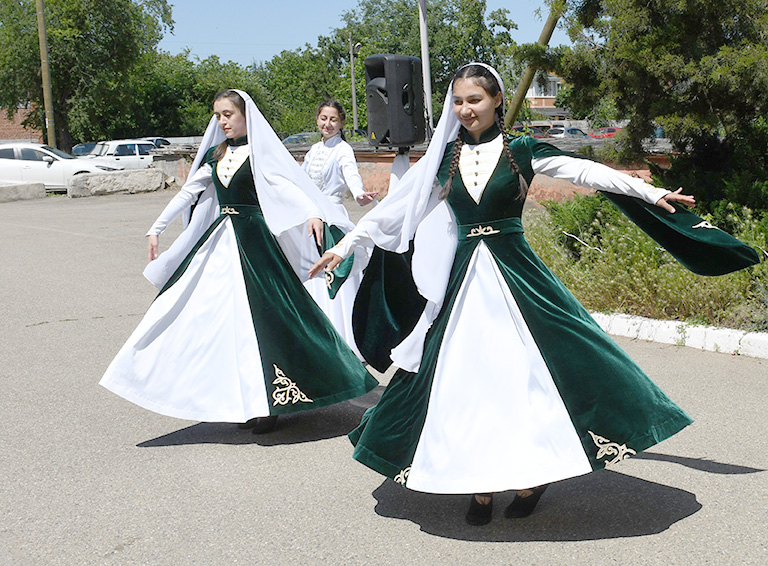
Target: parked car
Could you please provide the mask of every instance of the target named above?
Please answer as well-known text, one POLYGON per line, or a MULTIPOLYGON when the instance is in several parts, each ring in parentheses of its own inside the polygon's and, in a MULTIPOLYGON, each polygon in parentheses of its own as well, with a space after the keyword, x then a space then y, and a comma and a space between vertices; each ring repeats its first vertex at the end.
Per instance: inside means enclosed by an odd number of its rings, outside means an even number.
POLYGON ((596 132, 591 133, 590 136, 597 139, 609 138, 613 138, 621 129, 616 127, 605 127, 600 129, 596 132))
POLYGON ((96 160, 85 160, 43 144, 27 143, 20 142, 0 144, 0 183, 43 183, 47 191, 66 190, 69 180, 75 175, 85 173, 94 173, 117 170, 122 168, 96 160))
POLYGON ((149 153, 156 148, 152 142, 145 140, 129 139, 127 140, 115 140, 99 142, 88 155, 81 157, 81 159, 89 159, 98 158, 103 161, 107 161, 117 166, 121 166, 126 169, 142 169, 147 167, 153 162, 153 156, 149 153))
POLYGON ((320 140, 320 136, 319 132, 304 132, 300 133, 297 133, 290 135, 281 142, 286 145, 295 144, 309 144, 314 143, 320 140))
POLYGON ((531 136, 535 138, 548 138, 552 137, 536 126, 524 125, 522 126, 513 126, 511 133, 513 134, 526 135, 531 136))
POLYGON ((555 138, 559 138, 564 137, 564 128, 562 127, 551 127, 548 131, 547 129, 547 134, 551 137, 555 138))
POLYGON ((162 148, 160 147, 171 145, 170 141, 164 138, 160 137, 148 137, 143 139, 152 142, 156 148, 162 148))
POLYGON ((362 128, 359 128, 356 130, 351 129, 353 128, 343 129, 343 132, 348 141, 350 139, 354 136, 359 136, 366 140, 368 137, 368 133, 366 129, 362 128))
POLYGON ((93 149, 96 145, 96 142, 86 142, 88 143, 83 143, 75 145, 72 149, 70 153, 77 157, 89 154, 93 149))
POLYGON ((580 129, 573 127, 567 127, 563 128, 559 127, 553 127, 548 130, 547 133, 550 136, 556 138, 588 138, 589 136, 580 129))

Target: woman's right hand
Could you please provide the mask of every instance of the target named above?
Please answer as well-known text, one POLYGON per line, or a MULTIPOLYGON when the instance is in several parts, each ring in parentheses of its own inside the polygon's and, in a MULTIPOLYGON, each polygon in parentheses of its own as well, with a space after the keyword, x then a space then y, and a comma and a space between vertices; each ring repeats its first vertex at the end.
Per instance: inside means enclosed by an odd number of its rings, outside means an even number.
POLYGON ((148 247, 148 263, 156 259, 158 255, 159 239, 158 235, 150 235, 147 237, 148 247))
POLYGON ((357 202, 360 206, 364 206, 371 203, 378 195, 378 191, 367 191, 355 197, 357 202))
POLYGON ((344 260, 339 256, 328 251, 327 250, 312 267, 309 272, 310 279, 319 273, 324 269, 327 273, 332 271, 344 260))

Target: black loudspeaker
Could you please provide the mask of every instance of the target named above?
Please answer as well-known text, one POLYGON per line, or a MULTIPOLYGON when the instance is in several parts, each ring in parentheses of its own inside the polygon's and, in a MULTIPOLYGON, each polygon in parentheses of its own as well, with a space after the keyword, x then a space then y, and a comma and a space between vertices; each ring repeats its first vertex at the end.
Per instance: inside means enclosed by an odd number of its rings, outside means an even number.
POLYGON ((364 62, 365 69, 369 144, 374 146, 407 147, 423 142, 425 138, 425 123, 421 61, 418 57, 390 54, 378 54, 367 57, 364 62))

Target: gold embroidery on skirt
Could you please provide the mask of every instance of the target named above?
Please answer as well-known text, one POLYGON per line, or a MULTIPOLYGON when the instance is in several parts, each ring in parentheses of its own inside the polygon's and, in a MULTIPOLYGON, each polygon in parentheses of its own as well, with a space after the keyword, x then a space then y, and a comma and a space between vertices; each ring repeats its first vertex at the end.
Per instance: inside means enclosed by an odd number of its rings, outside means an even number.
POLYGON ((397 475, 395 476, 394 481, 399 484, 405 486, 411 467, 409 466, 403 470, 397 475))
POLYGON ((306 402, 313 403, 313 401, 304 394, 293 381, 290 380, 276 364, 273 364, 275 372, 276 378, 272 383, 279 386, 272 394, 274 400, 273 405, 287 405, 289 402, 295 404, 298 402, 306 402))
POLYGON ((331 272, 325 272, 325 277, 326 285, 328 289, 331 289, 333 283, 335 279, 335 275, 331 272))
POLYGON ((626 445, 620 445, 594 433, 592 431, 588 431, 598 449, 596 457, 597 460, 608 457, 613 456, 615 457, 611 460, 606 462, 605 465, 607 466, 628 458, 636 454, 636 451, 626 447, 626 445))
POLYGON ((703 221, 693 226, 692 225, 692 229, 704 228, 711 229, 715 229, 719 230, 719 228, 718 227, 713 225, 707 221, 703 221))

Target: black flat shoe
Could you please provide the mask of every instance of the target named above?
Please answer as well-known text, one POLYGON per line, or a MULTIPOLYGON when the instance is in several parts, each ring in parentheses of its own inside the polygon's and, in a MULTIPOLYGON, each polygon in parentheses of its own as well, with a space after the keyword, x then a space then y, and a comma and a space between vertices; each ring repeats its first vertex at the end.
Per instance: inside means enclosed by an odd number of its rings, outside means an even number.
POLYGON ((252 425, 252 434, 262 434, 271 432, 275 429, 278 418, 277 414, 266 417, 261 417, 254 419, 257 421, 253 427, 252 425))
POLYGON ((470 505, 465 517, 467 523, 474 526, 480 526, 490 523, 492 516, 493 502, 492 498, 488 504, 481 504, 473 494, 470 505))
POLYGON ((517 494, 509 506, 506 507, 503 515, 507 518, 523 518, 529 516, 534 510, 539 500, 549 485, 545 484, 532 489, 532 494, 524 497, 517 494))

